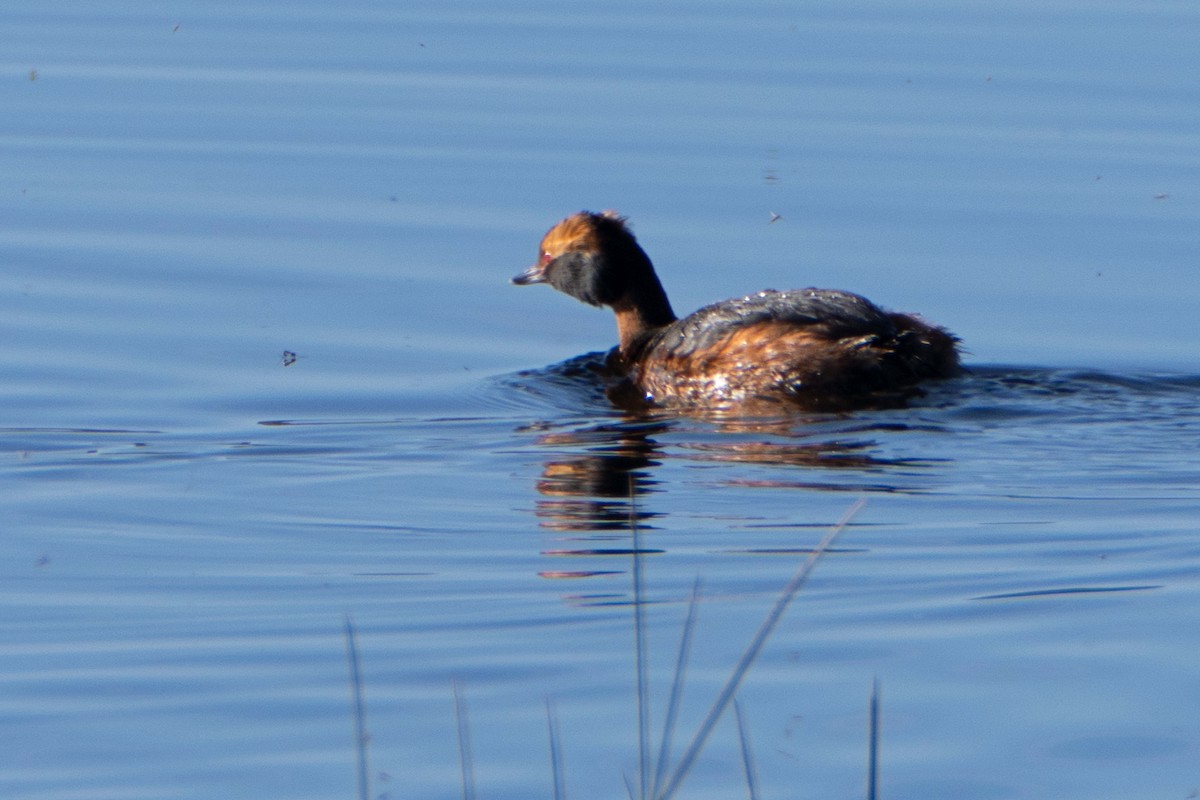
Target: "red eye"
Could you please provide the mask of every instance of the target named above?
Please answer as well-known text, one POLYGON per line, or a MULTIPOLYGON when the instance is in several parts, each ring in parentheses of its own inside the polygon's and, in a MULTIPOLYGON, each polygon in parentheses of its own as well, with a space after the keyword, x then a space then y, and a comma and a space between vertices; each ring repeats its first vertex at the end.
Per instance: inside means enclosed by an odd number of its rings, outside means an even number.
POLYGON ((549 263, 554 259, 550 252, 546 251, 543 251, 540 258, 540 262, 543 266, 549 263))

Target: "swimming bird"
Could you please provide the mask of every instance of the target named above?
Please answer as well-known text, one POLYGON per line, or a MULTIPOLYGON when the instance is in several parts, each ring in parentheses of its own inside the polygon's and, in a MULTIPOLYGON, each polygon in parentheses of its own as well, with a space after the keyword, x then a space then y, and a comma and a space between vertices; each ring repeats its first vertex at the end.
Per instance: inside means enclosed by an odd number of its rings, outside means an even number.
POLYGON ((616 316, 618 343, 607 361, 622 378, 621 398, 649 406, 752 412, 784 407, 812 410, 829 410, 900 405, 919 391, 916 387, 922 380, 955 376, 961 370, 957 337, 943 328, 926 323, 915 315, 887 312, 861 296, 843 291, 809 288, 784 291, 766 290, 709 305, 681 319, 675 314, 651 262, 622 217, 611 211, 596 213, 584 211, 560 220, 542 238, 537 262, 511 280, 518 285, 545 283, 589 305, 610 307, 616 316))

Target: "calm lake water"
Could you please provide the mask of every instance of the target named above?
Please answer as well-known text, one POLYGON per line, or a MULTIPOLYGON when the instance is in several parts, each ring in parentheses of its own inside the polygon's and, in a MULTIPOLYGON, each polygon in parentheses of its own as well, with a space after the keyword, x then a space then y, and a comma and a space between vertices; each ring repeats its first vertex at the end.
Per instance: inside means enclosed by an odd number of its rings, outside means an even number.
MULTIPOLYGON (((883 798, 1186 798, 1200 792, 1197 666, 1200 565, 1200 276, 1200 7, 1188 2, 663 3, 110 3, 9 4, 0 14, 0 611, 0 796, 27 799, 357 797, 356 754, 345 621, 353 618, 365 698, 371 796, 462 797, 454 688, 465 706, 478 797, 553 797, 546 706, 552 704, 570 798, 620 798, 639 782, 634 615, 642 609, 652 733, 660 734, 693 584, 702 583, 672 753, 676 761, 780 591, 832 523, 866 500, 776 628, 738 693, 762 798, 863 796, 871 683, 881 684, 880 790, 883 798), (508 287, 552 222, 583 207, 627 213, 680 311, 759 288, 841 287, 946 325, 965 339, 971 374, 936 386, 910 409, 751 422, 619 415, 580 367, 616 339, 611 317, 546 289, 508 287)), ((747 793, 733 711, 717 727, 678 796, 722 799, 747 793)))

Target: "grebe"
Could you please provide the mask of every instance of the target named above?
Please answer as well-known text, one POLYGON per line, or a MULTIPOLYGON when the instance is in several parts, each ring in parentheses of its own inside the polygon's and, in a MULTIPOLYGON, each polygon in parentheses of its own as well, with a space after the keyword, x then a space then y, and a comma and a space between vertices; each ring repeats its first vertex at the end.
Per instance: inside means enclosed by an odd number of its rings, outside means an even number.
POLYGON ((941 327, 933 326, 912 315, 886 312, 856 293, 811 288, 787 291, 767 290, 709 305, 682 319, 676 317, 652 265, 621 216, 613 212, 584 212, 569 216, 551 228, 542 240, 538 262, 511 280, 518 285, 545 283, 590 305, 611 307, 616 315, 619 343, 607 360, 625 380, 622 395, 650 406, 723 410, 757 410, 782 405, 815 411, 900 405, 919 391, 915 385, 925 379, 951 377, 959 372, 958 338, 941 327))

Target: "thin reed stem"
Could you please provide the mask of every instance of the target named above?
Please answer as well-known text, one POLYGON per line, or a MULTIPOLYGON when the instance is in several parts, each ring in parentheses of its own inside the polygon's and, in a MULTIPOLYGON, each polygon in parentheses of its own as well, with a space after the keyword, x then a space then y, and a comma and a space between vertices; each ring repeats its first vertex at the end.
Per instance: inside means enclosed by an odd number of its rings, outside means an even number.
POLYGON ((554 800, 566 800, 565 777, 561 747, 561 740, 556 709, 552 700, 548 698, 546 702, 546 707, 549 743, 549 752, 551 764, 554 800))
POLYGON ((632 566, 636 677, 636 701, 638 732, 638 800, 646 800, 649 796, 649 756, 650 740, 649 733, 650 719, 649 686, 647 676, 647 662, 648 658, 643 603, 643 587, 641 561, 640 533, 637 521, 635 481, 632 472, 629 476, 629 503, 630 513, 629 522, 632 540, 632 566))
POLYGON ((757 775, 749 740, 749 736, 740 702, 736 698, 733 702, 739 737, 740 746, 749 800, 758 800, 757 781, 757 775))
POLYGON ((466 702, 459 683, 455 678, 452 682, 460 761, 463 800, 475 800, 475 782, 469 723, 466 702))
POLYGON ((872 692, 869 705, 869 755, 867 777, 867 800, 878 800, 878 774, 880 726, 880 682, 876 677, 873 682, 872 692))
POLYGON ((357 633, 352 617, 347 613, 344 618, 344 633, 346 641, 347 657, 350 674, 351 697, 354 720, 355 742, 357 758, 357 787, 359 800, 368 800, 370 795, 368 753, 368 734, 366 728, 366 716, 364 692, 357 643, 357 633))
POLYGON ((674 673, 674 677, 663 727, 658 756, 650 797, 657 797, 669 765, 675 727, 679 706, 681 702, 687 663, 690 655, 692 635, 694 630, 702 583, 698 576, 694 582, 687 615, 683 627, 674 673))
POLYGON ((832 526, 783 589, 726 682, 682 757, 666 786, 655 800, 669 800, 680 787, 719 719, 733 698, 742 681, 792 600, 806 582, 820 559, 852 519, 866 503, 865 499, 861 499, 852 505, 838 522, 832 526))

